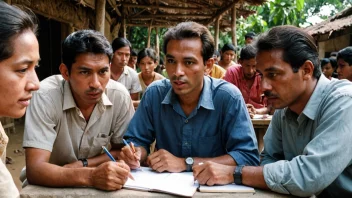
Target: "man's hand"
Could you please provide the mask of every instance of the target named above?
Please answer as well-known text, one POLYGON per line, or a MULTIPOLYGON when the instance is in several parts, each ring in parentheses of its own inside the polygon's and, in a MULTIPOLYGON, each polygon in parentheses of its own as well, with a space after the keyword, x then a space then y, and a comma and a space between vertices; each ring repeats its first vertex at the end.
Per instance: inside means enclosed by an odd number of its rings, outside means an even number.
POLYGON ((255 107, 251 104, 246 104, 248 112, 249 112, 251 118, 255 117, 254 116, 257 112, 255 107))
POLYGON ((140 167, 140 163, 142 152, 140 147, 134 147, 133 144, 132 142, 130 146, 124 146, 121 150, 119 157, 119 159, 124 160, 131 169, 136 169, 140 167), (132 148, 133 146, 136 152, 134 153, 131 148, 132 148))
POLYGON ((233 175, 235 167, 236 166, 230 166, 219 164, 212 162, 208 161, 203 164, 199 165, 195 165, 193 166, 193 170, 194 180, 198 180, 199 184, 212 186, 216 184, 223 185, 231 183, 235 182, 234 181, 233 175))
POLYGON ((130 173, 130 168, 123 161, 113 162, 110 161, 102 164, 95 168, 92 172, 91 182, 92 186, 98 189, 111 191, 121 189, 127 180, 130 173))
POLYGON ((158 172, 162 172, 166 171, 171 172, 181 172, 187 169, 186 165, 185 160, 184 158, 179 158, 173 155, 167 151, 163 149, 161 149, 148 156, 147 160, 147 164, 154 170, 158 172))

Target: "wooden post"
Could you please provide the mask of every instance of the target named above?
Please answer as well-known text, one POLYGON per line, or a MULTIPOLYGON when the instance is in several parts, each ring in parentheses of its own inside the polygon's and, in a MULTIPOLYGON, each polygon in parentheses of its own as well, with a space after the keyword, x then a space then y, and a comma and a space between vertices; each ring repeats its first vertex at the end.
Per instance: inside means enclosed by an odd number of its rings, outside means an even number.
POLYGON ((214 40, 215 38, 215 50, 218 51, 219 41, 219 28, 220 18, 219 16, 216 20, 215 25, 215 30, 214 34, 215 32, 214 38, 215 36, 214 40))
POLYGON ((127 28, 126 20, 125 16, 126 16, 125 12, 126 14, 125 7, 123 7, 122 12, 122 20, 121 24, 122 28, 122 37, 125 38, 126 38, 126 30, 127 28))
POLYGON ((104 0, 96 0, 95 2, 96 20, 96 30, 104 34, 105 29, 104 24, 105 26, 105 7, 106 1, 104 0))
MULTIPOLYGON (((236 31, 236 7, 234 6, 232 10, 231 21, 231 27, 232 37, 232 41, 233 45, 237 48, 237 44, 236 31)), ((233 61, 237 62, 237 52, 235 58, 235 60, 233 61)))
POLYGON ((151 26, 148 26, 148 35, 147 44, 147 48, 150 48, 151 32, 151 28, 152 30, 151 26))
POLYGON ((6 3, 10 5, 11 5, 11 0, 5 0, 6 3))
POLYGON ((159 42, 160 44, 158 32, 158 27, 155 27, 156 38, 156 42, 155 47, 156 53, 159 58, 159 61, 160 59, 159 55, 160 57, 160 49, 159 44, 160 46, 159 42))

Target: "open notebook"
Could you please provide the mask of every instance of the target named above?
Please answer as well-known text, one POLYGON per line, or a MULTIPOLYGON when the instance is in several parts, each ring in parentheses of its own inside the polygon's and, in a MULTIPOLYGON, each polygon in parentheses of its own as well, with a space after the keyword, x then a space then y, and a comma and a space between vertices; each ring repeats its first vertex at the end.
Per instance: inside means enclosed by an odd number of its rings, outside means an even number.
POLYGON ((141 169, 132 170, 131 173, 134 177, 135 181, 128 179, 123 188, 145 191, 149 191, 160 192, 171 194, 188 197, 192 197, 198 188, 198 184, 194 184, 194 178, 192 172, 174 173, 158 173, 154 171, 150 168, 144 167, 139 168, 141 169))

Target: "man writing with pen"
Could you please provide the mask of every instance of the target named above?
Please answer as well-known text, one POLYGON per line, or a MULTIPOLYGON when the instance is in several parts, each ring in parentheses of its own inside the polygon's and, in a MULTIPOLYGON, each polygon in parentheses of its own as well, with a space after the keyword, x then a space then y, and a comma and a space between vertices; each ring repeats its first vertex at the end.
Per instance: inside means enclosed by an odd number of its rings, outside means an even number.
POLYGON ((128 127, 125 137, 131 146, 124 146, 118 158, 123 160, 133 169, 138 168, 144 162, 157 172, 171 172, 192 171, 192 166, 201 162, 210 161, 228 165, 245 164, 258 165, 259 157, 255 135, 246 106, 239 90, 233 85, 225 81, 211 78, 207 76, 211 69, 214 62, 212 57, 214 50, 214 41, 208 29, 202 25, 192 22, 184 22, 169 30, 164 37, 164 49, 166 64, 166 70, 170 78, 152 83, 146 91, 137 110, 128 127), (149 155, 149 147, 156 139, 156 147, 157 151, 149 155), (132 152, 132 141, 135 145, 135 152, 132 152))
POLYGON ((106 154, 102 154, 102 146, 112 145, 111 151, 112 159, 118 159, 118 154, 121 147, 122 137, 135 111, 129 93, 122 85, 110 79, 110 64, 113 52, 109 42, 101 33, 91 30, 82 30, 73 33, 65 39, 62 45, 62 63, 60 67, 61 75, 52 76, 41 81, 41 88, 34 94, 30 105, 27 110, 23 146, 26 150, 26 175, 29 183, 39 185, 55 187, 74 186, 90 186, 105 190, 114 190, 122 188, 130 172, 130 168, 122 161, 112 162, 106 154))

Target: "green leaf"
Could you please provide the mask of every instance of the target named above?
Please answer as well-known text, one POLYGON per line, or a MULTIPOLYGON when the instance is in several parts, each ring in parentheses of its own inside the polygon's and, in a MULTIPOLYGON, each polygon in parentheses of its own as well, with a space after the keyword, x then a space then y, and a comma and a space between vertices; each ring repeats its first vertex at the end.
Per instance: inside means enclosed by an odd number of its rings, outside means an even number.
POLYGON ((298 11, 301 11, 303 9, 304 5, 304 0, 296 0, 296 7, 298 11))

